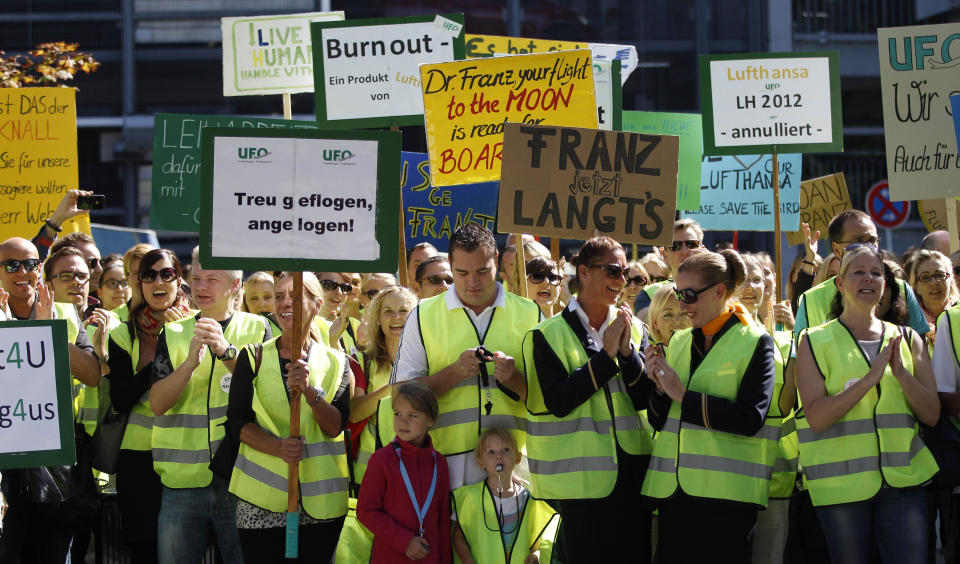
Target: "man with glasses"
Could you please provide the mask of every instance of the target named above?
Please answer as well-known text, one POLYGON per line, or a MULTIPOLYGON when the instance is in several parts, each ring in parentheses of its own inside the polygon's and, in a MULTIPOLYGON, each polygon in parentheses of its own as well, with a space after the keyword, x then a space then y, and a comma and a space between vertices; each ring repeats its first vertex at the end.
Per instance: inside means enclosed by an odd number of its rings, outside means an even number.
POLYGON ((418 266, 415 275, 415 281, 412 289, 422 301, 447 291, 454 281, 449 261, 445 256, 437 255, 425 260, 418 266))
POLYGON ((449 254, 454 283, 449 291, 422 301, 409 315, 404 328, 391 383, 421 379, 433 390, 439 400, 440 414, 431 433, 435 449, 445 456, 449 467, 451 489, 481 481, 487 474, 474 462, 473 451, 482 430, 494 425, 514 430, 519 446, 524 444, 523 427, 526 417, 523 400, 526 390, 525 375, 519 370, 522 340, 525 333, 541 320, 540 309, 535 302, 507 292, 496 280, 498 254, 493 234, 483 226, 470 222, 458 229, 450 239, 449 254))
POLYGON ((73 232, 63 237, 54 243, 50 248, 51 255, 63 248, 68 247, 74 248, 81 252, 88 267, 91 280, 91 286, 96 287, 99 285, 99 278, 103 271, 101 260, 101 254, 93 238, 89 235, 83 232, 73 232))
POLYGON ((670 246, 656 248, 667 264, 670 272, 667 280, 647 285, 638 295, 633 305, 633 309, 638 318, 646 322, 648 309, 652 299, 658 289, 666 284, 673 284, 673 278, 680 264, 696 250, 703 248, 703 229, 697 221, 689 218, 685 218, 674 222, 673 241, 670 246))

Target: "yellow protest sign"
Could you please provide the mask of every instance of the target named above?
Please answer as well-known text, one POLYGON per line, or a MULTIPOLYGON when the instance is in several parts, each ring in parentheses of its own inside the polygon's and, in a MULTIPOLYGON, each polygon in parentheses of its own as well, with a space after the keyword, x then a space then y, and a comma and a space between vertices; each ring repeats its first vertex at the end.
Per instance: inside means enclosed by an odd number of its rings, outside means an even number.
POLYGON ((430 169, 434 187, 499 180, 502 161, 503 123, 510 122, 592 128, 597 128, 597 119, 593 72, 590 50, 578 50, 544 54, 524 55, 420 65, 430 169))
MULTIPOLYGON (((920 217, 929 231, 948 230, 948 220, 946 199, 930 199, 918 201, 918 209, 920 217)), ((957 213, 958 223, 960 223, 960 206, 957 206, 957 213)), ((953 234, 954 238, 957 235, 953 234)))
MULTIPOLYGON (((31 238, 37 233, 43 221, 51 216, 57 205, 67 191, 78 187, 78 178, 75 89, 69 88, 43 87, 39 88, 0 89, 0 202, 0 242, 14 236, 31 238)), ((63 225, 64 232, 83 230, 89 232, 89 217, 84 215, 63 225)))
MULTIPOLYGON (((819 230, 822 237, 826 239, 829 224, 832 218, 840 212, 852 208, 851 202, 843 173, 837 173, 801 182, 800 201, 800 222, 810 224, 811 234, 819 230)), ((789 246, 803 244, 803 236, 801 231, 786 233, 789 246)))

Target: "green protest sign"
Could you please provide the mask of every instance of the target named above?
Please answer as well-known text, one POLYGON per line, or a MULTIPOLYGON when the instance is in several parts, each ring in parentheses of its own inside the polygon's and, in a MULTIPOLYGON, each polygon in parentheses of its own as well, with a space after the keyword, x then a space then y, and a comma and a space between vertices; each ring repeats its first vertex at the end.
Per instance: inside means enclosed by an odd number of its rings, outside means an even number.
POLYGON ((698 210, 700 205, 701 168, 702 162, 702 129, 701 116, 697 114, 633 111, 622 111, 622 130, 653 135, 675 135, 679 137, 679 169, 677 191, 677 210, 698 210))

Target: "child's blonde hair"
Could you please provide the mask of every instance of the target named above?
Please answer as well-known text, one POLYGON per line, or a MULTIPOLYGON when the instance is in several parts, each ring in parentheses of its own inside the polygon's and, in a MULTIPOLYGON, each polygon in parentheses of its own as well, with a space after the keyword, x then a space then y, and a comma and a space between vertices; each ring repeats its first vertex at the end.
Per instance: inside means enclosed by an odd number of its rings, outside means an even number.
POLYGON ((515 438, 510 431, 503 427, 490 427, 485 430, 480 437, 474 450, 474 457, 478 464, 483 453, 486 441, 492 437, 498 437, 514 451, 519 457, 520 452, 515 438))

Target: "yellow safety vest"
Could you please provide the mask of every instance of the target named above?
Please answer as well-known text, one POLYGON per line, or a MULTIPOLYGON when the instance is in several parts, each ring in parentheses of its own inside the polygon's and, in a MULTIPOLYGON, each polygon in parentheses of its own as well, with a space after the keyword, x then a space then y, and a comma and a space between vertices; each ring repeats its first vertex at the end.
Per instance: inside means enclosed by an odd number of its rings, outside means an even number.
MULTIPOLYGON (((943 316, 946 316, 950 332, 952 349, 954 353, 954 357, 960 367, 960 306, 955 306, 942 312, 938 319, 938 323, 943 316)), ((948 419, 960 430, 960 415, 948 416, 948 419)))
MULTIPOLYGON (((77 413, 77 422, 81 424, 88 435, 92 437, 97 427, 99 410, 101 403, 101 396, 109 395, 109 384, 107 380, 101 378, 100 384, 96 389, 82 384, 77 399, 78 408, 77 413)), ((121 323, 119 317, 108 311, 108 319, 107 334, 121 323)), ((92 344, 97 327, 90 324, 85 330, 92 344)))
POLYGON ((666 280, 650 284, 644 287, 643 290, 651 301, 656 293, 660 288, 669 284, 671 285, 674 283, 673 279, 666 280))
MULTIPOLYGON (((149 406, 149 388, 144 393, 136 405, 132 408, 128 418, 120 448, 124 450, 139 451, 150 451, 154 415, 149 406)), ((110 339, 130 355, 132 373, 136 374, 139 361, 139 339, 133 339, 128 323, 124 323, 110 331, 110 339)))
MULTIPOLYGON (((798 312, 802 309, 806 312, 807 327, 816 327, 827 322, 837 290, 834 277, 833 277, 811 288, 802 294, 798 302, 798 312)), ((901 296, 906 296, 907 291, 903 280, 897 279, 901 296)))
MULTIPOLYGON (((897 488, 917 486, 929 480, 938 470, 938 466, 918 435, 919 426, 902 390, 889 365, 885 370, 879 385, 864 395, 854 407, 822 433, 814 433, 803 414, 798 415, 797 422, 802 470, 814 506, 820 506, 854 502, 873 498, 884 483, 897 488)), ((870 365, 852 334, 839 320, 832 320, 824 325, 805 330, 814 359, 825 381, 826 393, 833 396, 844 390, 850 380, 862 377, 868 372, 870 365)), ((901 341, 900 350, 904 368, 913 374, 913 359, 908 339, 901 341)), ((900 332, 896 326, 885 322, 881 350, 900 332)))
MULTIPOLYGON (((209 468, 209 463, 225 434, 224 427, 232 373, 208 350, 176 402, 165 414, 154 417, 151 442, 154 467, 164 485, 171 488, 205 487, 211 483, 213 474, 209 468)), ((224 332, 225 339, 238 348, 261 341, 265 335, 266 321, 262 316, 243 312, 234 312, 224 332)), ((160 335, 166 342, 170 362, 174 369, 186 360, 197 317, 189 317, 165 325, 160 335)))
MULTIPOLYGON (((299 463, 300 494, 303 507, 307 514, 316 519, 329 519, 347 515, 348 472, 343 433, 331 438, 322 431, 305 396, 300 395, 300 431, 306 442, 306 456, 299 463)), ((288 464, 278 457, 257 450, 245 443, 241 443, 228 490, 245 501, 273 512, 285 512, 287 508, 288 464)), ((260 371, 253 381, 254 392, 252 404, 257 424, 267 433, 275 437, 288 437, 290 433, 290 400, 278 370, 279 358, 276 338, 264 343, 260 371)), ((332 400, 339 388, 346 363, 343 353, 316 343, 310 349, 308 360, 310 385, 324 390, 326 397, 332 400)), ((253 346, 247 346, 249 357, 254 358, 253 346)))
MULTIPOLYGON (((82 326, 75 305, 67 303, 53 302, 54 319, 61 319, 66 321, 67 329, 67 342, 70 344, 75 344, 82 326)), ((76 378, 72 378, 71 387, 74 417, 76 422, 80 423, 79 417, 81 397, 86 386, 76 378)))
MULTIPOLYGON (((527 450, 533 496, 542 499, 593 499, 606 497, 613 489, 618 473, 617 444, 629 454, 648 455, 653 449, 651 429, 635 408, 627 392, 628 385, 620 372, 605 383, 585 402, 562 418, 550 413, 545 404, 534 356, 533 333, 541 334, 568 374, 587 363, 591 356, 562 314, 543 321, 527 334, 523 343, 527 382, 527 450)), ((643 339, 643 325, 634 318, 631 340, 638 349, 643 339)))
POLYGON ((374 536, 356 517, 356 508, 357 500, 349 497, 348 504, 348 512, 344 521, 336 548, 335 564, 349 564, 366 563, 370 561, 374 536))
POLYGON ((792 408, 785 416, 781 413, 779 401, 784 383, 785 370, 790 358, 790 351, 792 344, 792 333, 776 331, 772 336, 775 342, 775 362, 777 369, 774 391, 765 425, 773 426, 778 424, 780 432, 780 436, 775 454, 770 487, 770 498, 783 499, 791 497, 794 489, 799 458, 799 447, 796 429, 795 412, 792 408))
MULTIPOLYGON (((479 336, 465 308, 448 309, 445 295, 438 295, 421 302, 415 310, 428 363, 428 374, 439 371, 456 362, 464 350, 483 344, 490 352, 500 351, 515 359, 517 368, 522 372, 521 345, 524 333, 538 323, 540 316, 539 306, 533 301, 505 292, 505 306, 495 308, 487 332, 479 336)), ((471 452, 484 429, 495 426, 505 427, 514 434, 519 448, 523 447, 525 416, 522 404, 508 396, 499 389, 494 374, 494 362, 487 362, 488 384, 485 388, 479 375, 464 380, 439 398, 440 415, 431 433, 435 449, 443 455, 450 455, 471 452), (492 403, 492 410, 488 416, 484 406, 488 401, 492 403)))
MULTIPOLYGON (((369 418, 362 432, 358 452, 357 459, 354 464, 354 478, 357 484, 360 484, 371 456, 378 447, 389 443, 393 438, 393 419, 392 406, 389 396, 378 402, 376 410, 369 418), (383 424, 388 427, 390 435, 389 439, 383 440, 380 428, 383 424)), ((379 366, 375 367, 371 364, 368 376, 367 393, 371 393, 389 383, 392 370, 391 366, 383 367, 379 366)))
MULTIPOLYGON (((770 481, 780 436, 779 420, 774 424, 766 424, 754 435, 749 437, 708 428, 682 421, 682 403, 673 401, 670 407, 665 425, 658 435, 642 490, 643 495, 663 500, 674 495, 678 487, 689 496, 737 501, 765 507, 770 493, 770 481)), ((685 329, 674 334, 667 352, 667 361, 676 371, 682 384, 688 389, 702 394, 737 401, 741 382, 761 338, 765 331, 759 327, 735 323, 714 343, 692 376, 690 367, 693 338, 692 329, 685 329)))
POLYGON ((128 321, 129 313, 129 303, 124 303, 111 311, 116 314, 122 323, 128 321))

